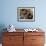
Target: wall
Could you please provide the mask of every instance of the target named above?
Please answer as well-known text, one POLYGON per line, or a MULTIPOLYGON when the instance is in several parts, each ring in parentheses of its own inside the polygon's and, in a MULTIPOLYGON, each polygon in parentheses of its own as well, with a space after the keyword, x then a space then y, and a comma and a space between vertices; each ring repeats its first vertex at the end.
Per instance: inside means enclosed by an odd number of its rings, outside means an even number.
POLYGON ((29 28, 34 27, 40 27, 38 26, 45 28, 46 28, 46 20, 45 22, 46 18, 46 4, 45 6, 46 2, 45 0, 0 0, 1 4, 1 9, 0 22, 0 26, 2 24, 6 26, 10 24, 12 24, 17 28, 27 28, 31 27, 29 28), (17 7, 35 7, 35 22, 18 22, 17 19, 17 7))

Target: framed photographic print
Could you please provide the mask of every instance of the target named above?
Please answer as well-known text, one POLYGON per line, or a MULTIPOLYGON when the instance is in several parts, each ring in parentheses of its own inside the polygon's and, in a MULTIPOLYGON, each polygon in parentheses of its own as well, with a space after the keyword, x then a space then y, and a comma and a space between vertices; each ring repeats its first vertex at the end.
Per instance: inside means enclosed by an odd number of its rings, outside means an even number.
POLYGON ((17 10, 17 20, 23 22, 34 22, 35 20, 35 7, 18 7, 17 10))

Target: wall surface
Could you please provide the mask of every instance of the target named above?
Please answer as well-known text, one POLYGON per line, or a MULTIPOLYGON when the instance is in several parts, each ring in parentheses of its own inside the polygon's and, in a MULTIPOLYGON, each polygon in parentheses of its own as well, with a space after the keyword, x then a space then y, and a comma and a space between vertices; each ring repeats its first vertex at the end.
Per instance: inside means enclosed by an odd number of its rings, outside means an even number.
POLYGON ((12 24, 17 28, 30 28, 28 27, 32 28, 30 27, 35 28, 39 27, 46 28, 46 7, 45 3, 46 5, 46 0, 0 0, 0 28, 2 25, 2 27, 6 26, 10 24, 12 24), (18 22, 17 19, 17 7, 35 7, 35 22, 18 22))

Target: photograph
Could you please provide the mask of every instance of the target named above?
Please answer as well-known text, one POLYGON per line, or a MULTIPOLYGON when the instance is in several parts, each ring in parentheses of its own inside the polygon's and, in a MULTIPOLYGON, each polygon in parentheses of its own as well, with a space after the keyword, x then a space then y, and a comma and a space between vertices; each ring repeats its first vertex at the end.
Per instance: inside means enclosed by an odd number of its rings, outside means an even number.
POLYGON ((17 10, 17 20, 20 21, 27 22, 30 21, 28 22, 35 21, 35 7, 18 7, 17 10))

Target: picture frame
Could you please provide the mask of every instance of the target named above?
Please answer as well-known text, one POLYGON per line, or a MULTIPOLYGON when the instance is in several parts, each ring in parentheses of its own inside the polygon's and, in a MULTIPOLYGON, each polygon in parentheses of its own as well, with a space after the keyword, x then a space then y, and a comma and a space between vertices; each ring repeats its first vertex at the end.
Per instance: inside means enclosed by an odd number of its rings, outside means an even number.
POLYGON ((17 21, 22 22, 34 22, 35 20, 35 7, 18 7, 17 10, 17 21))

